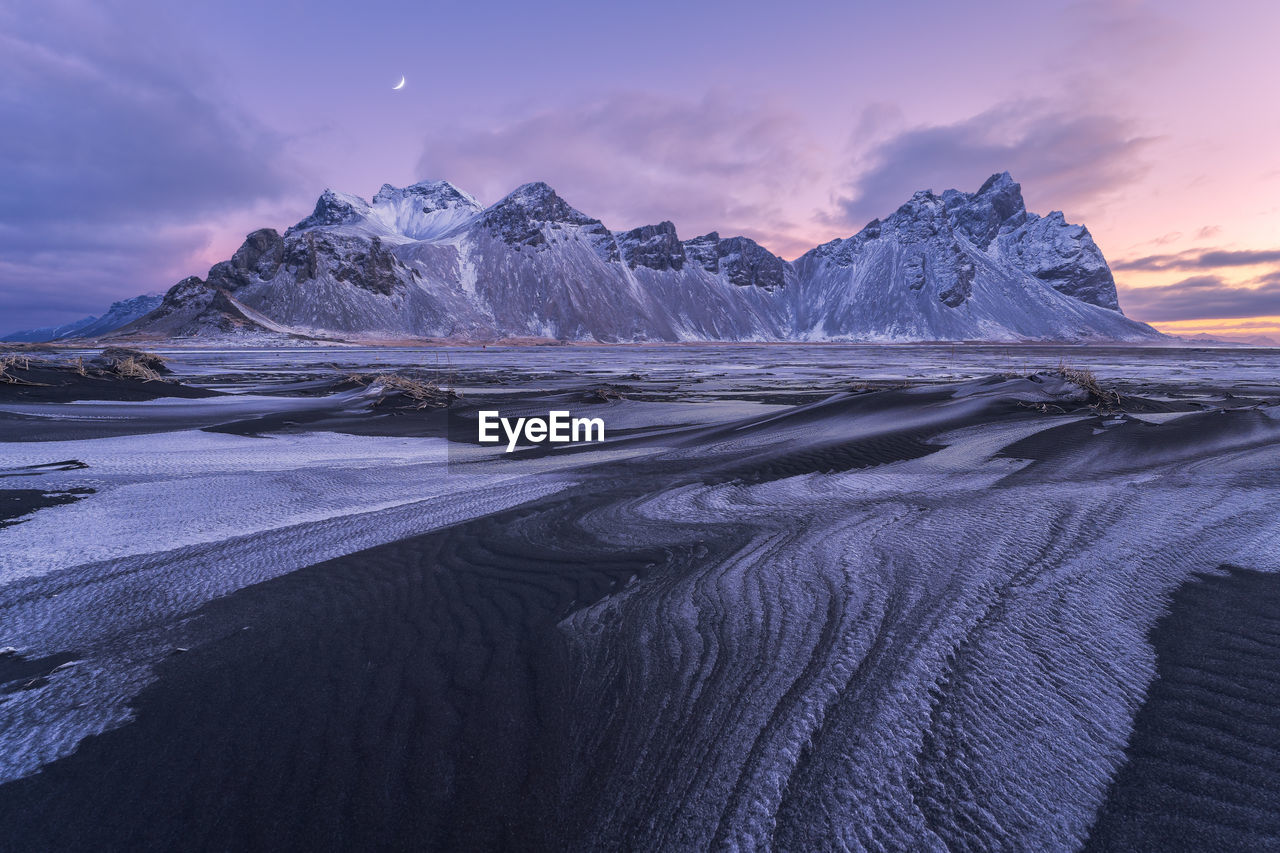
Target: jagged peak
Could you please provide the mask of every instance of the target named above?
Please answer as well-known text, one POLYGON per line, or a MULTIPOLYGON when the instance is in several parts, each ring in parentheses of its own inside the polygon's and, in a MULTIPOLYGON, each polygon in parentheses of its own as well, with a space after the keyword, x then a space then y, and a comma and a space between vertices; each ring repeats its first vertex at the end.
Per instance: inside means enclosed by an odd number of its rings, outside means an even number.
POLYGON ((336 191, 331 188, 326 188, 317 201, 317 207, 323 205, 327 206, 348 207, 358 210, 369 208, 369 203, 361 197, 353 194, 336 191))
POLYGON ((373 199, 374 206, 411 196, 432 202, 432 209, 441 209, 451 207, 472 207, 478 211, 482 207, 475 197, 446 180, 423 180, 402 188, 397 187, 385 182, 373 199))
POLYGON ((1008 170, 992 175, 984 182, 974 195, 979 196, 994 193, 1004 192, 1010 190, 1019 194, 1021 190, 1020 184, 1013 179, 1008 170))
POLYGON ((990 203, 1001 217, 1006 220, 1026 212, 1020 184, 1013 179, 1009 172, 1005 171, 991 176, 972 197, 973 202, 990 203))
POLYGON ((676 229, 673 222, 669 220, 664 220, 658 223, 640 226, 623 232, 617 232, 618 238, 641 238, 659 234, 677 236, 676 229))
POLYGON ((588 216, 570 205, 544 181, 525 183, 483 212, 485 220, 491 223, 503 223, 517 219, 528 222, 560 223, 584 225, 599 224, 599 220, 588 216))
POLYGON ((545 221, 581 222, 598 222, 571 206, 549 185, 541 180, 521 185, 495 204, 490 207, 488 211, 519 211, 534 219, 545 221))
POLYGON ((754 240, 744 236, 721 238, 717 231, 683 242, 685 253, 690 261, 699 265, 708 272, 723 274, 731 283, 742 286, 751 285, 773 290, 784 285, 787 263, 770 252, 754 240))
POLYGON ((570 230, 586 239, 601 258, 611 262, 621 260, 615 236, 597 219, 591 217, 572 207, 547 184, 540 181, 522 185, 479 215, 479 222, 488 231, 510 245, 531 247, 536 251, 547 249, 553 244, 568 242, 570 230))
POLYGON ((641 226, 615 235, 622 257, 632 269, 642 266, 657 270, 682 269, 685 261, 685 249, 679 239, 673 222, 666 220, 659 223, 641 226))
POLYGON ((318 199, 312 214, 299 222, 288 230, 292 231, 315 227, 345 224, 357 221, 370 213, 370 205, 363 198, 350 194, 337 192, 327 187, 318 199))

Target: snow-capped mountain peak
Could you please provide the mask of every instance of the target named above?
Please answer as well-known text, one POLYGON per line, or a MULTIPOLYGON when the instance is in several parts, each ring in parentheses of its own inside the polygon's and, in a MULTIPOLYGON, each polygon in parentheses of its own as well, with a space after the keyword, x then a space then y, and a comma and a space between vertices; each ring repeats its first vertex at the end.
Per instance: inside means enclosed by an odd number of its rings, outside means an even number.
POLYGON ((687 340, 849 340, 876 341, 981 340, 1161 340, 1159 333, 1120 314, 1111 272, 1086 227, 1069 224, 1059 211, 1042 217, 1026 210, 1019 183, 999 172, 973 192, 920 190, 896 210, 845 239, 831 241, 788 263, 749 238, 710 233, 682 241, 670 220, 614 233, 542 182, 527 183, 487 208, 447 181, 423 181, 404 188, 384 185, 370 201, 326 189, 311 215, 281 235, 272 229, 256 230, 230 259, 172 289, 159 309, 124 330, 177 335, 246 330, 367 336, 462 338, 538 337, 606 341, 687 340))
POLYGON ((401 189, 385 183, 370 203, 360 197, 327 189, 319 198, 312 214, 292 227, 287 234, 321 228, 344 229, 353 233, 389 238, 394 241, 435 239, 466 224, 483 210, 474 197, 446 181, 424 181, 401 189))
POLYGON ((600 257, 610 261, 618 261, 620 257, 613 235, 600 220, 590 217, 570 205, 545 182, 533 182, 522 185, 482 213, 478 221, 482 226, 505 243, 517 248, 528 247, 540 251, 571 240, 588 243, 600 257))
POLYGON ((416 240, 434 239, 458 228, 476 217, 483 209, 474 197, 446 181, 423 181, 404 188, 397 188, 385 183, 373 199, 369 218, 390 233, 416 240))
POLYGON ((481 208, 479 202, 470 194, 448 181, 442 180, 425 180, 399 189, 385 182, 373 199, 373 206, 411 196, 424 207, 431 210, 438 210, 460 206, 473 208, 478 212, 481 208))
POLYGON ((1020 186, 1007 171, 992 176, 974 193, 966 193, 955 190, 947 190, 941 198, 953 227, 961 233, 978 248, 985 250, 999 232, 1020 226, 1027 216, 1020 186))
POLYGON ((311 215, 300 221, 288 231, 292 232, 311 228, 355 224, 365 220, 371 211, 370 204, 358 196, 336 192, 331 189, 326 189, 319 198, 311 215))

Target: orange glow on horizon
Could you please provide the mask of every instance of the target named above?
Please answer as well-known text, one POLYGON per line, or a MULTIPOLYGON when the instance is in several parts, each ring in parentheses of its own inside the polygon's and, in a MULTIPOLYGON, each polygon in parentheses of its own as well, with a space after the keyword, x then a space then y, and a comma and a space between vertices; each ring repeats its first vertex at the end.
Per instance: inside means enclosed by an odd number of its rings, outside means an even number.
POLYGON ((1149 323, 1163 333, 1177 335, 1191 335, 1203 333, 1215 336, 1244 336, 1261 335, 1280 339, 1280 316, 1262 316, 1247 318, 1191 320, 1149 323))

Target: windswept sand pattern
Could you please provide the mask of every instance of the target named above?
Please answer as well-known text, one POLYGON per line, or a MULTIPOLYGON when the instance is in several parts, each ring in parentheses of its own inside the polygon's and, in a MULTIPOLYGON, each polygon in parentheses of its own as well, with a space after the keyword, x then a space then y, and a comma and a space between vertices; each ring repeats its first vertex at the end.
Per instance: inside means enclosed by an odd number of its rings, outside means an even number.
MULTIPOLYGON (((1264 847, 1280 843, 1266 810, 1276 783, 1260 758, 1276 750, 1271 580, 1280 572, 1280 418, 1264 400, 1208 412, 1152 400, 1130 405, 1170 416, 1156 423, 1091 409, 1077 387, 1042 376, 859 393, 717 419, 711 403, 703 422, 663 428, 661 402, 609 404, 629 427, 604 448, 453 456, 448 477, 524 474, 457 519, 412 530, 414 511, 441 518, 445 507, 429 500, 368 513, 371 541, 340 547, 344 521, 316 522, 319 560, 179 606, 143 625, 118 624, 122 644, 152 649, 190 643, 186 654, 138 656, 154 671, 132 694, 133 715, 0 789, 0 829, 26 849, 210 849, 669 850, 1015 850, 1140 849, 1147 816, 1182 807, 1190 826, 1264 847), (1244 764, 1255 769, 1204 800, 1191 787, 1244 764), (1245 582, 1212 572, 1220 565, 1249 567, 1245 582), (1245 708, 1257 719, 1234 729, 1225 720, 1245 708)), ((41 584, 91 585, 87 566, 5 587, 26 592, 9 606, 30 628, 32 653, 107 658, 109 626, 76 627, 77 607, 57 605, 41 584), (80 640, 58 647, 58 625, 80 640)), ((145 577, 194 578, 219 559, 248 580, 252 548, 204 541, 171 568, 156 555, 132 557, 145 577)), ((281 532, 254 534, 293 561, 306 552, 281 532)), ((25 725, 0 703, 10 738, 25 725)), ((368 472, 333 482, 372 483, 368 472)))
POLYGON ((1135 720, 1125 765, 1118 774, 1085 850, 1092 851, 1147 849, 1180 850, 1264 850, 1280 848, 1280 654, 1280 575, 1226 566, 1188 580, 1175 592, 1170 612, 1161 618, 1151 636, 1157 653, 1158 677, 1135 720))

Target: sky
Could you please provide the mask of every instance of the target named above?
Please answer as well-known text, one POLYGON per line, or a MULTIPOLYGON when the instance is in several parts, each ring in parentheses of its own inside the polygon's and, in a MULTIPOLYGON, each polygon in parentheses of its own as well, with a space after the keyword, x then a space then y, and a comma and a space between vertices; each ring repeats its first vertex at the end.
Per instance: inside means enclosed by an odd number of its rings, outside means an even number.
POLYGON ((1275 96, 1280 4, 1236 0, 1059 2, 677 2, 457 1, 361 2, 0 0, 0 330, 59 323, 102 311, 115 299, 158 291, 229 256, 251 229, 291 225, 306 215, 326 186, 370 198, 382 184, 446 178, 490 204, 523 182, 545 180, 573 205, 617 230, 670 219, 684 238, 711 231, 748 235, 787 259, 893 211, 919 189, 975 189, 992 173, 1008 170, 1021 184, 1029 209, 1086 224, 1113 267, 1125 313, 1171 333, 1280 334, 1280 99, 1275 96))

